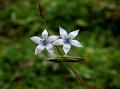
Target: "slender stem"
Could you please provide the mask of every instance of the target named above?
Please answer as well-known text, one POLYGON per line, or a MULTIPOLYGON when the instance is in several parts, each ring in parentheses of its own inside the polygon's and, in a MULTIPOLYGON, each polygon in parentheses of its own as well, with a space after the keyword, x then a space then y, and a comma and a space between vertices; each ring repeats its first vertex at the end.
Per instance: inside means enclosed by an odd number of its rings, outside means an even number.
POLYGON ((75 74, 77 78, 83 86, 87 89, 88 89, 87 85, 86 84, 80 77, 76 71, 75 71, 70 63, 66 63, 68 68, 75 74))
MULTIPOLYGON (((88 89, 87 85, 86 84, 82 79, 77 72, 73 69, 72 64, 64 62, 64 60, 63 62, 64 58, 63 56, 62 59, 61 59, 63 64, 70 70, 72 71, 72 72, 76 77, 80 83, 81 84, 87 89, 88 89)), ((58 48, 58 50, 59 50, 59 49, 58 48)))
POLYGON ((44 28, 46 28, 46 24, 45 15, 43 18, 43 22, 44 28))
POLYGON ((58 52, 61 56, 62 58, 62 54, 57 46, 55 46, 58 52))

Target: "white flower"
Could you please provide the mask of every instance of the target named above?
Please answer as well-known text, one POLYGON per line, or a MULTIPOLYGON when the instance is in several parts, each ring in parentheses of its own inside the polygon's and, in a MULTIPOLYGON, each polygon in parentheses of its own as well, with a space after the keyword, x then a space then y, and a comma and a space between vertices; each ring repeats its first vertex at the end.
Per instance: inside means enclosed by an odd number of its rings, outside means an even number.
POLYGON ((59 38, 58 36, 53 35, 48 37, 48 33, 46 29, 42 32, 42 38, 38 37, 39 36, 35 36, 31 37, 31 40, 38 44, 38 45, 35 50, 35 54, 37 54, 44 50, 46 48, 47 51, 51 53, 53 53, 53 47, 51 43, 59 38))
POLYGON ((78 47, 82 47, 82 46, 79 41, 73 39, 78 35, 79 30, 74 31, 69 33, 69 34, 65 31, 67 30, 62 29, 64 28, 59 27, 61 39, 58 39, 53 42, 53 45, 63 45, 63 49, 66 55, 70 50, 71 46, 72 45, 78 47))

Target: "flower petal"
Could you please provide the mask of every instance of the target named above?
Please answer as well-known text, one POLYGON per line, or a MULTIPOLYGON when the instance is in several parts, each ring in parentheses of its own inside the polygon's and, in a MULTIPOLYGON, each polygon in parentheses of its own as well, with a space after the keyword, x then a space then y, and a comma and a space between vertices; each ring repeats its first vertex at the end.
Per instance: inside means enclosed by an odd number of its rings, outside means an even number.
POLYGON ((52 44, 48 44, 46 47, 47 51, 51 53, 53 53, 53 48, 52 44))
POLYGON ((65 53, 65 55, 70 51, 71 45, 69 44, 64 44, 63 49, 65 53))
POLYGON ((39 53, 44 50, 44 46, 40 45, 38 45, 35 50, 35 55, 39 53))
POLYGON ((41 38, 37 36, 34 36, 30 38, 31 40, 38 44, 40 44, 42 39, 41 38))
POLYGON ((67 30, 62 29, 64 28, 59 27, 60 35, 63 39, 64 38, 68 35, 66 31, 67 30))
POLYGON ((70 39, 74 39, 78 34, 79 30, 75 30, 75 31, 69 33, 69 35, 70 39))
POLYGON ((56 45, 63 45, 63 39, 58 39, 56 40, 51 44, 56 45))
POLYGON ((54 36, 49 36, 48 39, 49 42, 52 42, 58 39, 60 37, 58 36, 52 35, 54 36))
POLYGON ((74 46, 78 47, 82 47, 81 43, 79 41, 75 40, 71 40, 71 44, 74 46))
POLYGON ((47 38, 48 37, 48 33, 46 29, 42 32, 42 38, 47 38))

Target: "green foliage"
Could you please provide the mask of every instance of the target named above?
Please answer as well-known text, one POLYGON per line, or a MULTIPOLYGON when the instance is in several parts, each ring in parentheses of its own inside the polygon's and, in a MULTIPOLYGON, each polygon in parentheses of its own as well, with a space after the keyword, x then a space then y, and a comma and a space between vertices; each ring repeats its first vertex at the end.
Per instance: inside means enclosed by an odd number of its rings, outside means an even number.
POLYGON ((46 61, 46 58, 50 56, 45 51, 41 54, 36 56, 34 54, 34 50, 36 46, 30 39, 31 36, 36 35, 40 35, 44 28, 43 23, 43 19, 39 15, 37 5, 40 1, 45 7, 46 17, 45 15, 46 23, 47 27, 50 33, 58 34, 58 25, 66 29, 70 32, 70 28, 72 30, 77 29, 81 29, 79 36, 77 38, 81 42, 84 47, 79 49, 74 47, 72 49, 68 55, 73 56, 81 56, 87 59, 82 62, 73 65, 77 71, 80 75, 85 81, 90 89, 120 89, 120 73, 119 69, 120 65, 120 51, 119 40, 120 42, 119 33, 119 27, 118 23, 120 22, 120 16, 119 12, 120 12, 119 0, 43 0, 12 0, 4 1, 0 1, 1 6, 0 7, 0 50, 0 88, 3 89, 84 89, 84 87, 78 82, 73 74, 69 72, 67 68, 62 64, 58 64, 46 61))

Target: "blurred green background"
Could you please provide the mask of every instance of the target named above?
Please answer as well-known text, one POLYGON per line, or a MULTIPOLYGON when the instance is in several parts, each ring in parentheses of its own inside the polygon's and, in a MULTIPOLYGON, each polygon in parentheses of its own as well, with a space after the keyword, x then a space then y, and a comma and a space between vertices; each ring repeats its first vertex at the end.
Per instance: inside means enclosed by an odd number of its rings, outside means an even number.
POLYGON ((81 42, 84 47, 80 48, 72 47, 72 48, 68 55, 73 56, 80 56, 86 58, 86 60, 82 62, 74 64, 74 67, 80 75, 85 81, 89 89, 120 89, 120 30, 120 0, 43 0, 0 0, 0 89, 86 89, 81 85, 79 83, 75 77, 64 65, 50 62, 46 61, 46 58, 50 56, 44 50, 40 55, 34 56, 34 51, 36 44, 31 41, 30 37, 34 35, 39 35, 40 37, 42 31, 44 30, 43 21, 39 14, 38 7, 38 3, 42 3, 44 5, 46 13, 46 20, 47 30, 54 34, 58 34, 59 29, 57 28, 60 26, 64 28, 69 32, 77 29, 81 29, 77 38, 81 42))

